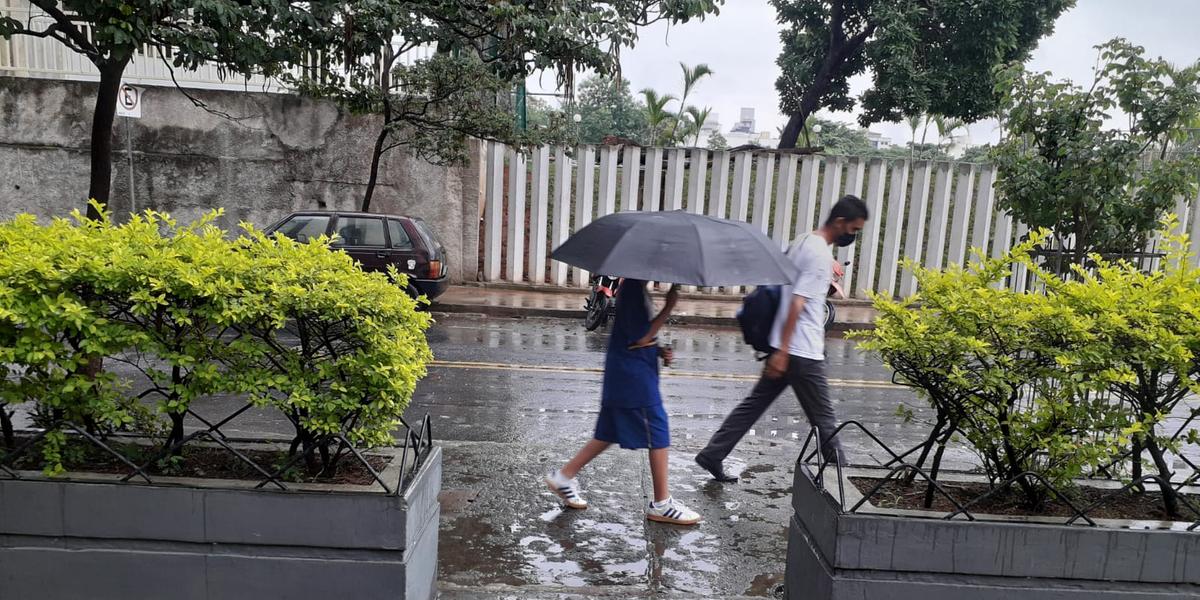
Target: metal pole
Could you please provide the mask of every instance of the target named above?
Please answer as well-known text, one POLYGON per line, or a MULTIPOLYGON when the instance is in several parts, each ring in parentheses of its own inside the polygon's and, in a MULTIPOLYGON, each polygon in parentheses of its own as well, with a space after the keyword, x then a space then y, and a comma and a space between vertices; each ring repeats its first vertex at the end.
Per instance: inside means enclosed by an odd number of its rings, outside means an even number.
POLYGON ((132 134, 131 129, 132 117, 123 117, 126 124, 126 147, 128 164, 130 211, 131 218, 136 212, 135 194, 134 183, 134 162, 132 152, 132 134))
POLYGON ((528 126, 527 119, 527 95, 526 84, 523 79, 517 87, 516 94, 516 114, 517 126, 520 131, 526 131, 528 126))

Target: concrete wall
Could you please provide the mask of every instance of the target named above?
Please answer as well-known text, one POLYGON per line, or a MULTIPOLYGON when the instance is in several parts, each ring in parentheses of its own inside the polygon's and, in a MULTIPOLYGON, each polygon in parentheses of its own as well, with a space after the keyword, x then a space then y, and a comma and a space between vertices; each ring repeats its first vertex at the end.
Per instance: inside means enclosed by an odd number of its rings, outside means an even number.
MULTIPOLYGON (((294 209, 352 209, 357 208, 369 175, 370 153, 379 127, 377 118, 352 115, 327 102, 286 95, 243 92, 191 91, 211 109, 238 119, 232 120, 197 107, 175 88, 148 88, 144 94, 142 119, 118 119, 114 140, 113 190, 110 207, 119 215, 151 207, 188 220, 217 207, 226 210, 220 224, 231 230, 242 220, 263 228, 294 209), (132 148, 132 167, 126 147, 132 148)), ((47 218, 81 208, 88 189, 90 131, 96 87, 93 83, 0 77, 0 220, 24 212, 47 218)), ((432 165, 397 149, 385 156, 372 210, 422 217, 431 223, 446 244, 453 280, 474 279, 478 244, 479 164, 447 168, 432 165)))

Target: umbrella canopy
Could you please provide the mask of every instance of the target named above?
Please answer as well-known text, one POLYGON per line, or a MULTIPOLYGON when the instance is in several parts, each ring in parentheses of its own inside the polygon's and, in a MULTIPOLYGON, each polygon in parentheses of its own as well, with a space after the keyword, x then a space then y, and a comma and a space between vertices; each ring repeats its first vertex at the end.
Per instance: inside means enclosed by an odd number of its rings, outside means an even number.
POLYGON ((652 281, 710 287, 744 285, 789 284, 795 280, 796 268, 780 250, 779 246, 750 224, 680 211, 664 212, 623 212, 602 217, 577 232, 552 253, 552 258, 597 274, 652 281))

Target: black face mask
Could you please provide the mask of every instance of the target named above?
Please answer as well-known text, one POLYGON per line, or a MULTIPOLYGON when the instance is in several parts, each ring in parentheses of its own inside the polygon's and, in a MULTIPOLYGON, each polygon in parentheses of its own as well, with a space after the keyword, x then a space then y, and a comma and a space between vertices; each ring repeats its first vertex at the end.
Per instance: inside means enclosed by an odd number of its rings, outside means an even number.
POLYGON ((857 234, 847 233, 838 236, 835 240, 835 244, 840 247, 846 247, 854 243, 857 238, 857 234))

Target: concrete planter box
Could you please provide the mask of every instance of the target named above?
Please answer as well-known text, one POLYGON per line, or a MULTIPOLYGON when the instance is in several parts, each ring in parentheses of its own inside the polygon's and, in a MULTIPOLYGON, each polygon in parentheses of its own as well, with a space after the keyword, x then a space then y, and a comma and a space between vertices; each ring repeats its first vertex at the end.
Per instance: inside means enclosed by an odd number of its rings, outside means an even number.
MULTIPOLYGON (((1167 598, 1200 598, 1200 533, 1184 531, 1188 524, 1097 521, 1099 526, 1052 524, 1063 519, 1006 518, 998 516, 976 521, 939 519, 944 513, 882 509, 866 505, 854 514, 844 513, 833 496, 818 488, 808 465, 796 466, 786 570, 787 598, 794 600, 967 600, 1163 600, 1167 598)), ((862 498, 847 477, 869 473, 848 471, 843 482, 848 507, 862 498)), ((828 471, 824 475, 825 488, 837 494, 837 476, 828 471)))
MULTIPOLYGON (((433 447, 402 495, 387 494, 377 486, 299 484, 289 491, 253 489, 254 482, 157 477, 154 485, 117 482, 118 476, 72 473, 63 478, 48 479, 35 472, 19 471, 20 479, 0 479, 0 599, 200 599, 333 598, 430 600, 436 593, 439 504, 442 468, 440 448, 433 447)), ((402 466, 398 452, 383 473, 385 481, 396 482, 402 466)))

